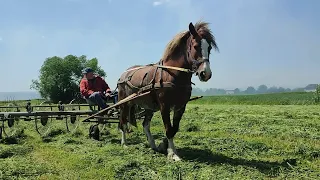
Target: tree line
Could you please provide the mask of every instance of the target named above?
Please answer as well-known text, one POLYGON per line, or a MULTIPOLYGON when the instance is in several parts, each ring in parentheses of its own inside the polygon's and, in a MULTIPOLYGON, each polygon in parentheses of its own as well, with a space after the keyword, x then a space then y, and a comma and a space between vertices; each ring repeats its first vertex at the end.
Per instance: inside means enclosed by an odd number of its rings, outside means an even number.
POLYGON ((195 95, 220 95, 231 94, 240 95, 259 94, 274 93, 293 92, 305 92, 305 90, 314 90, 317 88, 317 84, 310 84, 303 88, 295 88, 293 89, 281 87, 277 87, 275 86, 269 87, 266 85, 261 85, 256 88, 252 86, 247 87, 245 90, 240 90, 239 88, 231 89, 233 90, 228 90, 220 88, 211 88, 204 90, 203 90, 199 88, 193 88, 193 90, 192 94, 195 95))

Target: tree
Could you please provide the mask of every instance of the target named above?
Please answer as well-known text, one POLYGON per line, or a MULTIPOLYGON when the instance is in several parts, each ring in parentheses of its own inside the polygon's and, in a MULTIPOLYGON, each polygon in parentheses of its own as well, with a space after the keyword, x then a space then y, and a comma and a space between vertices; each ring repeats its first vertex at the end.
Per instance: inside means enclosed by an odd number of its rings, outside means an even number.
POLYGON ((263 93, 267 93, 268 87, 265 85, 260 85, 257 90, 257 92, 262 94, 263 93))
POLYGON ((285 91, 286 92, 291 92, 291 89, 290 88, 286 88, 285 91))
POLYGON ((30 88, 39 91, 40 95, 44 98, 49 99, 54 103, 61 101, 65 103, 70 101, 75 98, 79 95, 79 84, 82 77, 82 71, 85 67, 89 67, 93 69, 99 76, 105 77, 106 73, 98 65, 98 60, 95 58, 88 60, 84 55, 79 57, 71 55, 69 55, 63 58, 55 56, 47 58, 44 62, 40 69, 39 80, 33 80, 30 88))
POLYGON ((283 93, 281 92, 286 92, 286 89, 282 87, 279 87, 277 92, 283 93))
POLYGON ((274 93, 278 92, 278 88, 275 86, 273 86, 268 89, 268 93, 274 93))
POLYGON ((255 88, 251 86, 249 86, 245 91, 246 94, 255 94, 256 92, 255 88))
POLYGON ((319 104, 320 102, 320 85, 319 83, 316 87, 316 91, 314 93, 314 97, 315 103, 319 104))

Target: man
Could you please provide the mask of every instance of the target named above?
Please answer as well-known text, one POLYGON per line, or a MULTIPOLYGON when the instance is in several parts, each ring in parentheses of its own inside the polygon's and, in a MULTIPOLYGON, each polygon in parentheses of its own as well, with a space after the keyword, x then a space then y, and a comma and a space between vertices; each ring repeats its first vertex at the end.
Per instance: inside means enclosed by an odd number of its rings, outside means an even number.
POLYGON ((81 72, 85 75, 84 76, 81 80, 80 85, 80 92, 82 96, 86 99, 89 104, 94 104, 98 105, 101 109, 105 109, 109 106, 105 103, 105 99, 110 96, 111 91, 110 88, 103 78, 99 77, 101 76, 95 75, 93 74, 93 70, 90 68, 86 68, 81 72))

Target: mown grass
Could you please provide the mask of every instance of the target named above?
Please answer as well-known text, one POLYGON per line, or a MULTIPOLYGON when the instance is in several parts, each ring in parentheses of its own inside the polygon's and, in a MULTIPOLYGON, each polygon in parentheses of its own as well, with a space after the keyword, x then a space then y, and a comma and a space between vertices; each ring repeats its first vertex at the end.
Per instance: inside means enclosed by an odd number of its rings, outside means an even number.
MULTIPOLYGON (((89 125, 83 123, 75 133, 71 134, 65 132, 64 122, 55 121, 54 131, 45 138, 40 138, 34 129, 32 121, 22 123, 21 131, 16 138, 2 140, 0 146, 0 179, 99 179, 267 179, 271 178, 278 179, 320 179, 320 125, 319 121, 320 113, 320 106, 286 105, 203 105, 195 102, 189 104, 181 122, 180 130, 176 136, 175 141, 179 155, 183 158, 182 162, 169 162, 165 155, 154 152, 148 147, 146 137, 140 125, 128 136, 129 146, 126 150, 120 146, 120 135, 115 124, 102 132, 101 141, 96 141, 88 138, 88 131, 89 125)), ((164 136, 163 125, 158 112, 152 120, 151 130, 156 140, 158 145, 164 136)))

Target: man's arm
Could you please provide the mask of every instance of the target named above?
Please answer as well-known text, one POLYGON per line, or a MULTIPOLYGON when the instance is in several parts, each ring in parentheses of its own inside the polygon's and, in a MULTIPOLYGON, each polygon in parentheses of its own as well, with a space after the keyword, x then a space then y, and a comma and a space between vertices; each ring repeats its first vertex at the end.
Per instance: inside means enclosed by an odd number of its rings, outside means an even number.
POLYGON ((109 86, 103 78, 101 78, 101 80, 102 82, 101 81, 104 91, 105 89, 106 93, 111 93, 111 90, 109 86))
POLYGON ((81 80, 80 85, 80 91, 81 95, 87 98, 89 96, 91 96, 89 95, 93 93, 93 91, 88 89, 87 90, 86 82, 83 80, 81 80))

